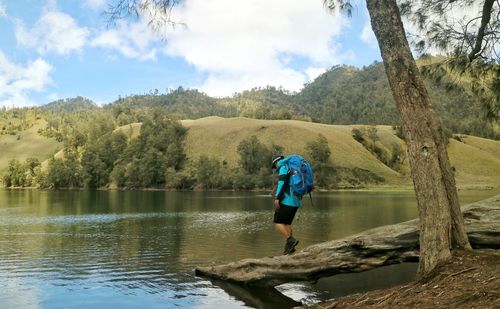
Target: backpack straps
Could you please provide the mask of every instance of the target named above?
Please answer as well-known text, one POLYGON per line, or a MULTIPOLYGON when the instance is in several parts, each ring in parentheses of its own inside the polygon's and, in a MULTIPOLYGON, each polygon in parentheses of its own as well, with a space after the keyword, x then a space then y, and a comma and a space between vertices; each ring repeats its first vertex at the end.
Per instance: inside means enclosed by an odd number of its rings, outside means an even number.
POLYGON ((311 206, 315 207, 314 206, 312 198, 311 192, 307 193, 309 194, 311 205, 311 206))

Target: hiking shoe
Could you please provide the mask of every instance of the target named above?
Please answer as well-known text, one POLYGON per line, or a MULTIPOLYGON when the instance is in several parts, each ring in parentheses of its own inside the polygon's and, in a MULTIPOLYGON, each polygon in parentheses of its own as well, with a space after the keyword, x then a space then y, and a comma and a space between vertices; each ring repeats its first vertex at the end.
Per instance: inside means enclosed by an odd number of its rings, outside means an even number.
POLYGON ((295 248, 299 242, 299 241, 292 237, 291 237, 287 239, 285 246, 284 253, 285 255, 294 253, 295 252, 295 248))

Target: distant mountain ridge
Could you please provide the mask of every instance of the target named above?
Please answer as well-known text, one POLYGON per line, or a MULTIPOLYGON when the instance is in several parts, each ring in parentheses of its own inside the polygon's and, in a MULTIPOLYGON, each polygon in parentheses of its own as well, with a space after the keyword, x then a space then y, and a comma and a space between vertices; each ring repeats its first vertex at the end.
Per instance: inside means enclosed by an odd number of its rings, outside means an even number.
MULTIPOLYGON (((348 66, 335 66, 309 83, 298 93, 292 93, 282 89, 273 87, 256 88, 224 98, 214 98, 194 89, 179 88, 164 94, 131 95, 117 100, 102 107, 113 111, 115 117, 123 113, 125 119, 121 124, 131 122, 128 116, 134 112, 144 108, 150 109, 159 108, 165 110, 175 119, 196 119, 210 116, 231 117, 245 117, 259 119, 295 119, 330 124, 399 125, 399 118, 382 63, 376 62, 370 66, 359 68, 348 66)), ((469 134, 494 139, 500 139, 500 126, 487 122, 479 102, 465 92, 456 89, 450 90, 426 79, 427 87, 435 108, 447 129, 453 133, 469 134)), ((68 112, 96 108, 95 102, 79 97, 50 103, 43 108, 68 112)))
POLYGON ((69 113, 89 110, 98 108, 97 104, 91 100, 80 96, 73 98, 62 99, 55 101, 51 102, 41 107, 42 110, 49 111, 57 113, 58 112, 67 112, 69 113))

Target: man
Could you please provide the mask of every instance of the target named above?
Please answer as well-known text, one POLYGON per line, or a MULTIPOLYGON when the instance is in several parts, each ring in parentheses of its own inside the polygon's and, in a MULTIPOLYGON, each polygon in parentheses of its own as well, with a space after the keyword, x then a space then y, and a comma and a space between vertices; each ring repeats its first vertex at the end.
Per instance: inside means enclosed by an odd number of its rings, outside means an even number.
POLYGON ((299 241, 294 238, 291 225, 297 210, 301 205, 301 200, 293 193, 293 189, 290 184, 289 169, 284 160, 284 156, 280 155, 272 157, 272 169, 275 169, 278 176, 278 181, 274 195, 274 204, 275 210, 273 223, 274 222, 277 229, 286 239, 284 254, 291 254, 295 252, 295 248, 299 241))

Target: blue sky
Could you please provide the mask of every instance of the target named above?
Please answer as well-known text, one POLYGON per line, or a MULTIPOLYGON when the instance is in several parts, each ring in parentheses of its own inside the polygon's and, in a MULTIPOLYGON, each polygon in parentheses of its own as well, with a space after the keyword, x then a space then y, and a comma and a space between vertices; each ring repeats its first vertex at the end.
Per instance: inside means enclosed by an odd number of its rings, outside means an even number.
POLYGON ((59 99, 83 95, 99 104, 112 102, 120 96, 148 93, 156 88, 161 93, 176 87, 195 88, 213 96, 228 96, 254 87, 271 85, 299 92, 303 85, 334 65, 345 64, 359 66, 368 65, 381 58, 370 27, 364 1, 358 1, 351 19, 326 13, 322 0, 305 1, 295 0, 248 0, 244 1, 226 0, 189 0, 174 9, 172 18, 182 25, 175 28, 167 27, 154 31, 148 25, 147 12, 143 12, 143 17, 119 21, 115 26, 109 26, 104 12, 108 0, 0 0, 0 107, 40 105, 59 99))

